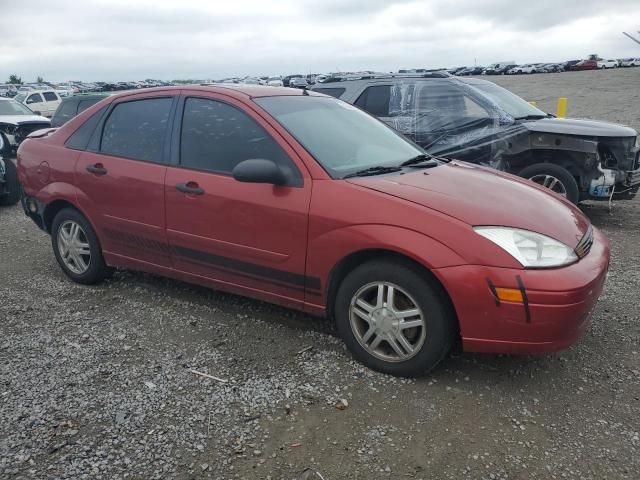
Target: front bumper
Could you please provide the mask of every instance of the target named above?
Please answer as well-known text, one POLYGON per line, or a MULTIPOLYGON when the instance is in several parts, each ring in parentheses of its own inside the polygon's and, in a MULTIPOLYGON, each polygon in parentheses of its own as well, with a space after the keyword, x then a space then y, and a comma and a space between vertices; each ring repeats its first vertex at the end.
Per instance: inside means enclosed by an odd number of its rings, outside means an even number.
POLYGON ((529 354, 550 352, 564 349, 575 343, 585 329, 604 285, 610 257, 610 245, 608 239, 594 227, 594 242, 589 253, 579 261, 569 266, 555 269, 510 269, 472 265, 443 268, 434 271, 449 293, 458 317, 464 351, 494 353, 529 354), (490 286, 510 288, 520 288, 518 277, 526 293, 526 302, 522 303, 499 301, 493 295, 490 286))

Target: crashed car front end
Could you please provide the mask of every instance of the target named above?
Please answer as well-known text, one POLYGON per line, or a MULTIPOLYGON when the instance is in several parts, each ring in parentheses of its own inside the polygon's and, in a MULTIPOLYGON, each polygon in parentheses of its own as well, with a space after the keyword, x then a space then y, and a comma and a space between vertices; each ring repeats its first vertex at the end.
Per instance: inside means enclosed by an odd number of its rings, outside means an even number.
POLYGON ((635 196, 640 186, 640 149, 638 136, 617 138, 606 137, 597 139, 598 145, 597 158, 599 162, 599 171, 603 174, 598 178, 591 181, 590 194, 594 197, 600 198, 618 195, 635 196))
POLYGON ((0 130, 4 135, 9 144, 10 156, 15 157, 19 145, 30 134, 35 131, 50 127, 50 121, 31 120, 19 121, 15 122, 5 121, 0 119, 0 130))

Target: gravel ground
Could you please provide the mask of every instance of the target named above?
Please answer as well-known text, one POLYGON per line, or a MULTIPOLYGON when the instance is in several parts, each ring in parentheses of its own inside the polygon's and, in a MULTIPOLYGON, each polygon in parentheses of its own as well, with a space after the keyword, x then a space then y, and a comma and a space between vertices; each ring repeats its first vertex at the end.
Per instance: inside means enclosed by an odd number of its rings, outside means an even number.
MULTIPOLYGON (((307 466, 319 470, 327 480, 390 478, 455 479, 637 479, 640 468, 640 361, 638 293, 640 286, 640 201, 616 203, 611 214, 605 204, 583 204, 586 213, 613 241, 613 256, 609 278, 587 334, 567 352, 534 358, 453 353, 435 372, 421 380, 398 379, 372 372, 353 361, 322 321, 278 307, 140 273, 120 272, 99 287, 84 287, 69 282, 55 263, 48 236, 38 230, 16 207, 0 209, 0 478, 112 479, 193 478, 296 479, 307 466), (193 370, 224 379, 225 383, 194 374, 193 370)), ((549 110, 556 97, 568 95, 570 114, 625 122, 640 129, 638 94, 640 69, 496 78, 498 82, 549 110)))

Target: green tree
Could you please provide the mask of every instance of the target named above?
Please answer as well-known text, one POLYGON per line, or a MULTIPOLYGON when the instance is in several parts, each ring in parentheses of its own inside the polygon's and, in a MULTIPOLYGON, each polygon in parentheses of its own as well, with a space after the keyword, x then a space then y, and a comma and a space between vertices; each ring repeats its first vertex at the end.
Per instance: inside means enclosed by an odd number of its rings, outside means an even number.
POLYGON ((15 74, 11 74, 9 77, 9 79, 8 83, 13 84, 22 84, 22 79, 15 74))
POLYGON ((44 81, 43 77, 39 76, 38 75, 36 82, 36 83, 40 84, 44 83, 44 81))

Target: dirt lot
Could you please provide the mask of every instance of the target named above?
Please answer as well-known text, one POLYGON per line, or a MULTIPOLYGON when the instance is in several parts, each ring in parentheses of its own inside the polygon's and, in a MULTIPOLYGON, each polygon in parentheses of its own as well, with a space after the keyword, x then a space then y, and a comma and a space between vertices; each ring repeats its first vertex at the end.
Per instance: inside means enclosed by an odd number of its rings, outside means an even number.
MULTIPOLYGON (((638 298, 640 290, 640 200, 615 204, 612 214, 604 204, 586 204, 582 208, 613 242, 613 257, 607 285, 585 337, 567 352, 540 357, 524 357, 454 354, 427 378, 413 382, 373 373, 353 361, 337 338, 326 332, 321 321, 294 312, 250 300, 139 273, 120 272, 102 286, 86 288, 69 282, 56 265, 48 239, 16 208, 0 209, 0 478, 18 478, 198 478, 295 479, 306 466, 319 470, 327 480, 394 478, 451 479, 638 479, 640 470, 640 336, 638 298), (191 373, 190 368, 229 380, 223 384, 191 373), (344 411, 333 406, 340 398, 349 401, 344 411)), ((627 70, 495 78, 497 82, 551 111, 557 96, 568 96, 571 115, 621 121, 640 129, 640 68, 627 70)))

